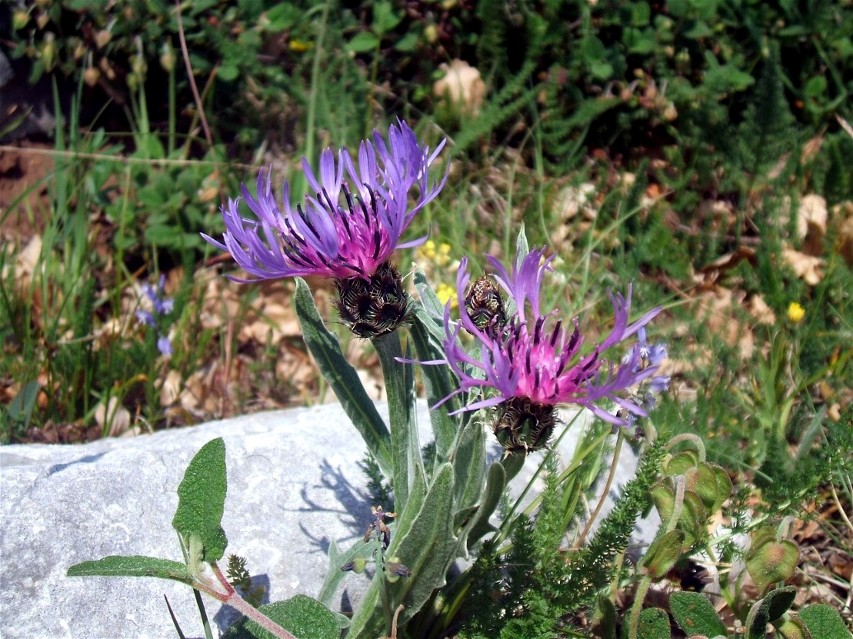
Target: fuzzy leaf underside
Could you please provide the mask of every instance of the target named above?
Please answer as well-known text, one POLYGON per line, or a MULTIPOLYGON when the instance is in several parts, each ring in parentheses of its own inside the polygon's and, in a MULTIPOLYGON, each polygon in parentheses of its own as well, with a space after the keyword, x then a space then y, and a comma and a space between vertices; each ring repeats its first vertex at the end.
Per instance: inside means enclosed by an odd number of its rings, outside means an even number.
POLYGON ((206 562, 213 562, 221 559, 227 546, 227 539, 221 524, 227 487, 224 439, 218 438, 206 443, 193 458, 187 468, 178 489, 179 504, 172 522, 173 526, 185 540, 189 540, 193 535, 197 535, 202 545, 202 559, 206 562))
POLYGON ((188 584, 192 584, 192 578, 185 564, 170 560, 137 555, 135 556, 108 556, 98 560, 81 562, 70 567, 67 572, 67 577, 81 576, 132 577, 152 577, 173 580, 188 584))

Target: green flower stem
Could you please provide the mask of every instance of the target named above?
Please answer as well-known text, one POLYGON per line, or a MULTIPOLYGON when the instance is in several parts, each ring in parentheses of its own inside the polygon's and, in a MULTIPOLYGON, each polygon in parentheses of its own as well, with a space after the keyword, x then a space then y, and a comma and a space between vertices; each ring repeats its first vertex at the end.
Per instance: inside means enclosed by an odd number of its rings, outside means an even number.
POLYGON ((617 432, 617 438, 614 449, 609 473, 602 493, 594 510, 589 517, 575 545, 578 549, 583 546, 594 522, 597 518, 606 500, 615 477, 622 446, 624 439, 624 428, 619 428, 617 432))
MULTIPOLYGON (((650 574, 646 574, 639 583, 631 609, 630 613, 629 630, 628 639, 637 639, 640 613, 652 580, 650 574)), ((674 530, 680 518, 682 510, 686 487, 686 482, 683 476, 675 477, 676 490, 672 513, 667 523, 663 535, 674 530)), ((645 557, 638 564, 638 570, 642 570, 645 557)))

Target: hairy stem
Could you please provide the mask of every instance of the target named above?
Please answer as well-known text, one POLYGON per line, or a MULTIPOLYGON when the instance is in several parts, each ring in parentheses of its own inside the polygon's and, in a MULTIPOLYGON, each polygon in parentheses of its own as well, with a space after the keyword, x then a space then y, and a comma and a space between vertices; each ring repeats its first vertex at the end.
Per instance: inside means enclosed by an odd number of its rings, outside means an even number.
POLYGON ((622 444, 624 440, 624 430, 620 427, 617 432, 617 440, 614 449, 610 470, 602 493, 594 510, 588 519, 576 543, 576 547, 580 547, 584 544, 593 524, 597 518, 605 502, 611 488, 617 470, 622 444))

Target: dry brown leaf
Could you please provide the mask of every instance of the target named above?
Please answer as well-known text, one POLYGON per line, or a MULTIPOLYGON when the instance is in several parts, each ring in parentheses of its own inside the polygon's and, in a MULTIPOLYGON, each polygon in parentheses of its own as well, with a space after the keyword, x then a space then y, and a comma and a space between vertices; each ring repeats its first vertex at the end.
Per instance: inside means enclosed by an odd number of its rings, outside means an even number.
POLYGON ((738 321, 735 315, 735 306, 742 306, 746 293, 740 290, 734 290, 719 286, 715 286, 697 298, 699 306, 698 313, 700 317, 704 317, 710 331, 721 336, 729 346, 737 346, 740 354, 745 359, 750 357, 754 350, 754 336, 750 327, 738 321))
POLYGON ((824 139, 822 135, 818 135, 808 140, 803 146, 801 153, 801 164, 807 164, 815 157, 816 157, 821 148, 824 139))
POLYGON ((102 433, 107 426, 109 429, 108 435, 112 437, 121 435, 129 429, 131 421, 131 414, 120 402, 117 396, 111 396, 105 406, 103 401, 99 402, 95 409, 94 416, 95 421, 102 433))
POLYGON ((448 64, 441 64, 440 69, 446 74, 433 84, 433 92, 436 97, 445 98, 463 114, 473 117, 477 116, 483 103, 486 92, 486 86, 481 77, 480 71, 463 60, 455 59, 448 64))
POLYGON ((803 251, 809 255, 818 256, 822 255, 823 249, 823 240, 826 234, 828 219, 828 213, 826 201, 822 196, 814 194, 808 194, 801 199, 797 215, 797 232, 799 239, 803 240, 803 251))
POLYGON ((746 308, 750 315, 757 320, 759 324, 771 325, 776 323, 776 318, 775 314, 760 295, 753 295, 746 304, 746 308))
POLYGON ((822 258, 816 257, 788 248, 784 248, 782 252, 783 259, 787 265, 791 267, 797 277, 803 280, 811 286, 817 285, 824 277, 823 269, 824 261, 822 258))
POLYGON ((180 396, 181 386, 181 376, 179 372, 175 370, 170 370, 162 382, 159 395, 160 405, 165 407, 171 405, 178 400, 180 396))
POLYGON ((755 250, 746 246, 740 246, 734 252, 726 254, 701 268, 700 272, 704 273, 715 272, 723 272, 735 267, 742 261, 747 260, 750 264, 754 264, 755 260, 755 250))
POLYGON ((19 253, 15 261, 15 279, 19 288, 18 290, 23 292, 28 290, 32 282, 32 279, 37 269, 42 251, 42 240, 40 235, 34 235, 23 249, 19 253))

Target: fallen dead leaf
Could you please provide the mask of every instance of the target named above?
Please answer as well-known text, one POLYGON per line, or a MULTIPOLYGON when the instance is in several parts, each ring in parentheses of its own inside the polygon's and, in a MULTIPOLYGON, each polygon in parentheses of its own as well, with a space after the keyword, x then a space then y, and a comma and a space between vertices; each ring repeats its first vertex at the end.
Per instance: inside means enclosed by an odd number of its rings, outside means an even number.
POLYGON ((812 256, 786 247, 782 252, 782 256, 784 261, 794 272, 797 277, 803 280, 811 286, 817 285, 824 277, 823 269, 824 261, 822 258, 812 256))
POLYGON ((746 305, 746 308, 750 315, 757 320, 759 324, 771 325, 776 323, 776 318, 775 314, 760 295, 752 295, 746 305))
POLYGON ((825 198, 816 194, 808 194, 801 199, 797 215, 797 231, 799 239, 803 240, 803 253, 814 256, 820 256, 823 252, 823 240, 826 234, 828 218, 828 212, 825 198))
POLYGON ((181 376, 179 372, 175 370, 170 370, 163 381, 160 389, 159 398, 161 406, 170 406, 180 397, 181 385, 181 376))
POLYGON ((433 84, 433 92, 436 97, 447 99, 449 103, 455 106, 462 114, 474 117, 478 115, 486 93, 486 86, 481 77, 480 71, 463 60, 455 59, 448 64, 441 64, 440 69, 446 74, 433 84))
POLYGON ((121 435, 129 429, 131 421, 131 414, 121 403, 118 397, 112 395, 106 404, 99 402, 95 409, 94 416, 95 421, 103 433, 108 427, 108 432, 109 436, 114 437, 121 435))

